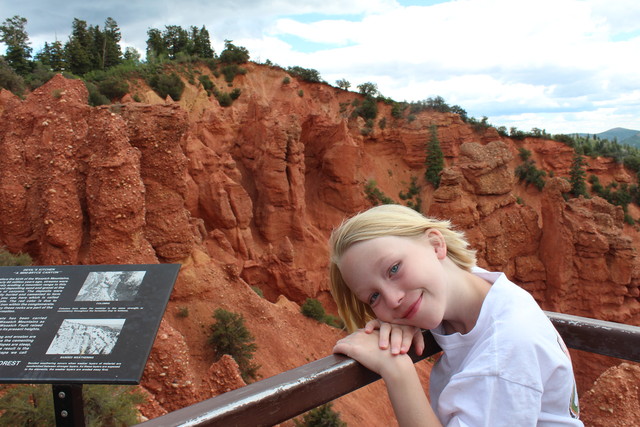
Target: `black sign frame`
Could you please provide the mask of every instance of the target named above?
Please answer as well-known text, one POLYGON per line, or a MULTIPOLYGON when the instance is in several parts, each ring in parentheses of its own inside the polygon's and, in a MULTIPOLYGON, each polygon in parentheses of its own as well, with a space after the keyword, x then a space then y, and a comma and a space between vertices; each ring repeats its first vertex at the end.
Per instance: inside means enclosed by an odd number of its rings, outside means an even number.
POLYGON ((0 383, 92 384, 139 384, 147 360, 180 268, 180 264, 147 264, 143 265, 99 265, 0 267, 0 383))

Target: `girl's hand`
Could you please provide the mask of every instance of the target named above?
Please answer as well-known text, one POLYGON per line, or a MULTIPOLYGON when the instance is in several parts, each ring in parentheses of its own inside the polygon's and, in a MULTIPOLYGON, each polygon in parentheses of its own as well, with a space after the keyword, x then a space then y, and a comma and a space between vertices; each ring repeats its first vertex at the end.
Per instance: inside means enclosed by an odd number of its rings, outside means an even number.
POLYGON ((360 329, 337 342, 333 349, 333 353, 340 353, 350 357, 356 360, 369 369, 379 374, 384 378, 388 373, 396 371, 395 366, 405 362, 400 359, 407 358, 409 364, 413 365, 407 355, 394 355, 387 349, 381 349, 379 345, 380 334, 380 330, 373 330, 367 333, 364 329, 360 329))
POLYGON ((413 343, 416 354, 420 355, 424 352, 425 345, 421 330, 415 326, 392 324, 375 319, 368 322, 365 326, 364 331, 369 334, 375 330, 379 330, 379 349, 388 349, 391 344, 391 353, 394 355, 407 353, 413 343))

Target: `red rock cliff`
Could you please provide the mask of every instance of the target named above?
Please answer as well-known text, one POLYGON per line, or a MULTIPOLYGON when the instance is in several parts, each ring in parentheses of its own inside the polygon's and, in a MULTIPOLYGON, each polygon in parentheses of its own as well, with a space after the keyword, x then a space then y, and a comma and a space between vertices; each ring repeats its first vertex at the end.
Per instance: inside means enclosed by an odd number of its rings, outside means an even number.
MULTIPOLYGON (((380 103, 378 117, 387 123, 364 132, 365 122, 351 115, 356 94, 319 84, 283 80, 286 74, 279 69, 247 63, 248 72, 233 82, 243 92, 231 107, 223 108, 200 87, 189 85, 179 103, 162 100, 141 84, 131 91, 144 101, 93 108, 87 105, 87 92, 82 82, 57 76, 22 101, 5 91, 0 92, 0 243, 13 252, 26 251, 40 264, 67 264, 180 262, 182 268, 141 384, 150 395, 143 412, 149 418, 243 385, 234 362, 226 357, 212 364, 214 353, 207 344, 208 327, 217 306, 242 313, 258 344, 256 360, 263 378, 328 355, 340 332, 301 315, 296 304, 311 296, 333 309, 328 291, 326 241, 330 230, 345 217, 369 206, 363 187, 370 181, 396 202, 415 176, 424 213, 449 218, 467 233, 478 253, 480 266, 505 272, 533 295, 545 309, 640 325, 638 231, 623 223, 622 211, 599 198, 563 200, 568 184, 561 178, 549 179, 543 192, 523 186, 514 178, 519 146, 531 150, 538 166, 558 176, 568 176, 572 149, 553 141, 534 139, 516 141, 501 137, 491 128, 479 133, 452 114, 422 112, 412 121, 393 119, 389 106, 380 103), (425 145, 435 124, 447 164, 437 191, 424 183, 425 145), (184 307, 190 308, 188 318, 176 315, 184 307), (260 298, 250 287, 259 287, 266 298, 260 298)), ((366 404, 385 391, 380 383, 338 400, 336 407, 349 423, 374 425, 366 420, 392 419, 390 406, 366 404)), ((580 388, 586 392, 601 372, 620 361, 576 353, 575 362, 580 388)), ((625 169, 604 159, 589 160, 589 173, 596 173, 603 182, 632 180, 625 169)), ((205 67, 201 69, 223 86, 205 67)), ((632 216, 640 217, 634 206, 632 216)))

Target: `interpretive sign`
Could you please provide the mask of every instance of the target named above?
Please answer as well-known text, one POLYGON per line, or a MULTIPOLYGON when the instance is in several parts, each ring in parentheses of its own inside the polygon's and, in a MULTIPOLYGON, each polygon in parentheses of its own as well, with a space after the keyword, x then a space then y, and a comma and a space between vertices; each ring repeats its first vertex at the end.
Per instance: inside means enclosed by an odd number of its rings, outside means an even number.
POLYGON ((139 382, 179 270, 179 264, 152 264, 148 265, 108 265, 0 267, 0 383, 84 383, 135 384, 139 382))

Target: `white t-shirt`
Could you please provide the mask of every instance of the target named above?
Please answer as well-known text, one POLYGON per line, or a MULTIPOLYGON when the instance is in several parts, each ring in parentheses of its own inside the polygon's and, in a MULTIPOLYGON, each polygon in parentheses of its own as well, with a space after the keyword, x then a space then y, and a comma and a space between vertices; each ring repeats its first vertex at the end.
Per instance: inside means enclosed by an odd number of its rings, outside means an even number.
POLYGON ((562 340, 549 320, 530 294, 507 279, 503 273, 492 273, 475 267, 473 273, 493 284, 483 303, 476 325, 466 334, 457 333, 446 335, 441 325, 432 331, 435 339, 443 350, 443 354, 432 370, 430 378, 430 403, 444 426, 519 426, 583 426, 582 422, 577 419, 579 408, 571 360, 562 340))

